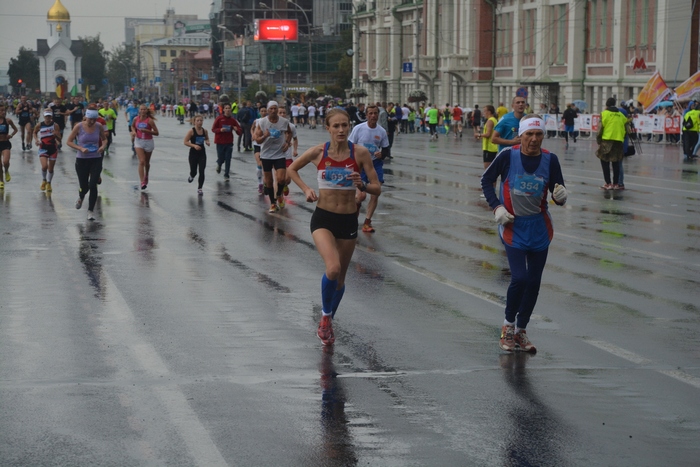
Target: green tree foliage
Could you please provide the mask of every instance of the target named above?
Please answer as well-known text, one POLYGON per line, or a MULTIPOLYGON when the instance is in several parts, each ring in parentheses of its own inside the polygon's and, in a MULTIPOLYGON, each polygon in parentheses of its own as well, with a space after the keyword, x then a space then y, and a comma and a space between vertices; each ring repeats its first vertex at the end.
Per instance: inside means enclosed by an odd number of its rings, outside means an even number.
MULTIPOLYGON (((126 45, 113 48, 109 54, 109 59, 107 63, 107 69, 106 74, 110 84, 117 95, 121 93, 125 86, 131 87, 131 77, 136 77, 137 67, 136 60, 135 45, 126 45)), ((169 92, 172 95, 174 87, 171 82, 169 92)))
POLYGON ((107 86, 103 85, 103 81, 106 76, 106 66, 108 54, 105 50, 99 35, 92 37, 79 37, 83 42, 83 56, 81 61, 82 67, 82 75, 84 86, 94 85, 96 87, 95 91, 91 91, 91 94, 104 94, 107 90, 107 86))
POLYGON ((20 47, 18 57, 10 59, 8 73, 10 79, 10 83, 15 89, 20 78, 26 85, 26 90, 32 90, 40 88, 40 76, 39 61, 33 50, 20 47))
MULTIPOLYGON (((336 86, 343 90, 348 89, 352 87, 352 77, 353 73, 352 64, 352 57, 348 57, 346 53, 347 50, 352 48, 352 29, 348 29, 341 32, 340 38, 333 52, 333 57, 338 65, 338 70, 335 74, 336 86)), ((344 92, 337 95, 339 96, 344 96, 344 92)))
POLYGON ((264 91, 267 95, 269 100, 271 98, 275 95, 275 86, 269 85, 261 85, 258 80, 248 81, 248 86, 243 94, 243 98, 252 102, 257 102, 256 95, 257 91, 264 91))

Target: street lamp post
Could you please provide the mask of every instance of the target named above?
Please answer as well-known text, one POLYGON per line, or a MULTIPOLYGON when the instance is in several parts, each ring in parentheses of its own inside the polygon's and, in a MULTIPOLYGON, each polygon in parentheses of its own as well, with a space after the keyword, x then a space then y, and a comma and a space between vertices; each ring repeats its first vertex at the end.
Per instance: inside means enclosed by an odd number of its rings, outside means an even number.
MULTIPOLYGON (((239 102, 241 99, 242 88, 242 84, 243 62, 243 55, 245 52, 245 40, 242 46, 242 58, 241 63, 238 70, 238 86, 237 95, 239 102)), ((224 45, 222 49, 224 57, 223 62, 224 71, 223 76, 226 81, 226 59, 225 52, 226 48, 224 39, 223 43, 224 45)), ((218 25, 218 28, 224 31, 229 33, 235 42, 235 34, 231 31, 224 25, 218 25)), ((240 14, 235 15, 242 18, 240 14)))
POLYGON ((312 26, 304 9, 301 8, 298 4, 291 0, 287 0, 288 3, 293 5, 300 10, 303 14, 306 20, 308 29, 308 51, 309 73, 309 88, 313 88, 313 78, 312 55, 312 39, 311 34, 312 30, 312 26))

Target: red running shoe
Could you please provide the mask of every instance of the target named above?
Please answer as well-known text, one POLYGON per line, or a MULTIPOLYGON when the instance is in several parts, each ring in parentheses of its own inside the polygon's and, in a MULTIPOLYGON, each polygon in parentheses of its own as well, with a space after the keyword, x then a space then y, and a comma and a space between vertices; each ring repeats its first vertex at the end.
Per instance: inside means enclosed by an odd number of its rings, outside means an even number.
POLYGON ((514 334, 513 340, 516 346, 518 346, 520 350, 525 352, 536 353, 536 347, 532 344, 527 335, 525 330, 523 329, 518 332, 514 334))
POLYGON ((332 320, 330 315, 323 315, 318 327, 317 334, 321 340, 323 344, 327 346, 333 344, 335 339, 334 334, 332 327, 332 320))

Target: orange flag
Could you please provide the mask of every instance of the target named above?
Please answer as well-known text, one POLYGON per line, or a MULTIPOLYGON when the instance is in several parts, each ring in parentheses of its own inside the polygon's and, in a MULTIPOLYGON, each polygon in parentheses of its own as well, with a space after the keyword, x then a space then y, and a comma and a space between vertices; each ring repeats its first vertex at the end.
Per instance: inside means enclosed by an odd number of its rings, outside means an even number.
POLYGON ((651 77, 640 93, 637 99, 643 106, 644 112, 648 112, 655 108, 662 100, 672 93, 661 76, 659 71, 656 71, 651 77))
POLYGON ((690 99, 695 92, 700 92, 700 71, 698 71, 685 81, 675 88, 675 92, 678 100, 690 99))

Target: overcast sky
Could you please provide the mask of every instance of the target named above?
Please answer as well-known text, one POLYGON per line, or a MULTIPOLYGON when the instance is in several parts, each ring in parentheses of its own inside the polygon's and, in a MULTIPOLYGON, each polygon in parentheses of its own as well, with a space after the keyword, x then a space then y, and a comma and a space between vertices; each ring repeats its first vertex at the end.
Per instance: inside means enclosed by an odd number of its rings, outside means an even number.
MULTIPOLYGON (((176 14, 195 14, 201 19, 208 19, 212 0, 60 0, 71 15, 71 39, 77 40, 79 36, 95 36, 99 34, 107 52, 125 41, 124 30, 124 17, 145 17, 162 18, 168 6, 174 8, 176 14)), ((48 38, 48 28, 46 20, 48 10, 53 6, 55 0, 0 0, 0 69, 7 70, 10 59, 17 56, 20 47, 29 48, 36 51, 36 40, 48 38)))

